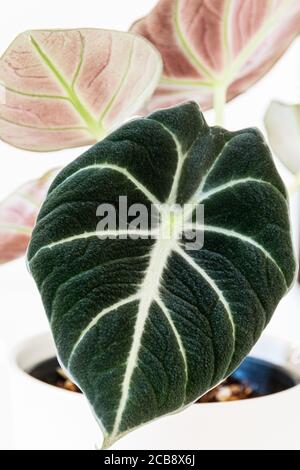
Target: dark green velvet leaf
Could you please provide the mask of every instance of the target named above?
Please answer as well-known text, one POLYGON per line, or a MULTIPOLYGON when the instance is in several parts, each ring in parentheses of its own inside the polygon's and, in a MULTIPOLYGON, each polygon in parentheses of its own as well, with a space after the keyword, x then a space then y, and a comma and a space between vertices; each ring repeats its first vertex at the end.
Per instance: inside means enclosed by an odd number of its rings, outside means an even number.
MULTIPOLYGON (((175 108, 157 112, 146 118, 131 121, 92 148, 61 172, 53 183, 39 216, 28 254, 29 266, 39 288, 52 329, 61 363, 86 395, 103 430, 106 447, 131 430, 158 417, 181 409, 193 402, 232 372, 249 352, 269 321, 279 301, 292 284, 295 272, 295 263, 292 249, 286 192, 261 134, 253 128, 232 133, 218 127, 209 128, 195 103, 188 103, 175 108), (181 204, 192 202, 205 205, 205 241, 202 249, 191 251, 186 248, 185 239, 165 240, 149 236, 142 239, 122 239, 119 226, 114 239, 98 239, 96 209, 102 203, 111 203, 117 207, 119 195, 127 196, 128 204, 141 203, 150 209, 152 203, 181 204)), ((171 224, 161 215, 162 223, 171 224)))

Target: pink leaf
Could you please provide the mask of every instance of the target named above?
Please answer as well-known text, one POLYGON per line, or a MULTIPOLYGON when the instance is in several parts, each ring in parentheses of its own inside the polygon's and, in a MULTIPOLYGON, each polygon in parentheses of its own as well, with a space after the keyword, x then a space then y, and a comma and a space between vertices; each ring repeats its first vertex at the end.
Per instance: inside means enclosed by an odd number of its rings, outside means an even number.
POLYGON ((132 31, 141 34, 152 42, 161 53, 164 61, 164 73, 159 87, 149 105, 147 111, 162 107, 167 107, 186 100, 197 99, 203 109, 211 108, 216 90, 223 88, 228 100, 244 92, 265 74, 282 55, 300 31, 300 0, 161 0, 150 14, 133 25, 132 31))
POLYGON ((56 175, 58 170, 51 170, 39 179, 29 182, 14 192, 0 204, 0 264, 11 261, 25 254, 40 207, 46 195, 50 185, 56 175))
POLYGON ((117 126, 137 111, 152 94, 159 80, 162 68, 160 55, 150 43, 142 38, 129 33, 104 30, 80 29, 82 30, 62 30, 25 32, 16 38, 0 61, 0 83, 4 84, 5 95, 0 104, 0 137, 5 141, 18 147, 36 151, 45 151, 92 144, 104 137, 108 131, 117 126))

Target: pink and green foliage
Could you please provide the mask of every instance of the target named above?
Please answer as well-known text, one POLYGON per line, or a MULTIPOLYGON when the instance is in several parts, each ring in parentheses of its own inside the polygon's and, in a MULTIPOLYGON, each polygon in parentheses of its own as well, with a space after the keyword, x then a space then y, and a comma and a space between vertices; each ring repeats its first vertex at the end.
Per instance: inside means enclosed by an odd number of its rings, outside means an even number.
POLYGON ((162 68, 160 55, 150 43, 142 38, 129 33, 95 29, 82 29, 80 30, 61 30, 25 32, 17 37, 0 60, 0 80, 5 90, 5 98, 0 106, 0 138, 14 146, 35 151, 47 151, 92 144, 103 138, 112 129, 137 112, 154 91, 160 78, 162 68))
POLYGON ((57 170, 51 170, 40 178, 27 183, 13 193, 0 203, 0 265, 24 255, 31 237, 32 230, 35 224, 40 207, 46 195, 50 185, 57 173, 57 170))
POLYGON ((160 84, 147 110, 170 106, 189 99, 197 99, 203 110, 211 108, 214 103, 217 108, 222 101, 229 100, 245 91, 265 74, 282 55, 300 31, 300 0, 161 0, 150 14, 133 25, 132 31, 140 34, 152 41, 162 55, 164 63, 164 72, 160 84))

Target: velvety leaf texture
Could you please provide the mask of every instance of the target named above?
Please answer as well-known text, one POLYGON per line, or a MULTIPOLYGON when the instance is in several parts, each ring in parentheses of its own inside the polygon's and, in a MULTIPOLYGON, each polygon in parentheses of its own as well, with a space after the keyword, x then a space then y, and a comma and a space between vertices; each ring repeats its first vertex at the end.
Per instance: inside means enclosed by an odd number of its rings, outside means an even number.
POLYGON ((153 10, 144 18, 136 22, 132 28, 133 32, 140 34, 151 41, 161 53, 164 63, 164 70, 161 82, 147 108, 148 111, 177 104, 189 99, 197 99, 203 110, 212 107, 216 88, 224 87, 228 100, 244 92, 265 74, 282 55, 300 31, 300 0, 160 0, 153 10))
POLYGON ((16 38, 0 60, 0 83, 4 88, 1 93, 0 106, 0 138, 15 146, 35 151, 48 151, 71 147, 93 144, 100 140, 110 131, 136 112, 152 94, 159 80, 162 68, 160 55, 148 41, 129 33, 97 29, 82 29, 78 30, 52 30, 30 31, 23 33, 16 38))
POLYGON ((45 198, 50 185, 57 174, 59 170, 53 170, 48 172, 40 178, 29 182, 19 188, 0 203, 0 265, 13 260, 24 255, 27 249, 40 207, 45 198))
MULTIPOLYGON (((39 288, 52 329, 61 362, 86 395, 104 432, 104 446, 109 446, 127 432, 158 417, 181 409, 194 401, 231 373, 248 353, 269 321, 278 303, 293 281, 295 272, 285 188, 276 170, 269 150, 260 133, 254 128, 232 133, 218 127, 209 128, 195 103, 187 103, 181 106, 157 112, 146 118, 131 121, 92 148, 61 172, 53 183, 39 216, 28 254, 29 266, 39 288), (142 239, 122 239, 120 227, 116 227, 115 240, 99 238, 103 233, 97 232, 96 208, 102 203, 118 204, 119 195, 126 195, 130 204, 180 204, 191 202, 205 205, 205 239, 203 249, 189 250, 185 239, 176 230, 173 239, 146 236, 142 239)), ((170 220, 162 212, 160 216, 161 224, 170 225, 170 220)), ((192 227, 199 229, 193 216, 192 227)))

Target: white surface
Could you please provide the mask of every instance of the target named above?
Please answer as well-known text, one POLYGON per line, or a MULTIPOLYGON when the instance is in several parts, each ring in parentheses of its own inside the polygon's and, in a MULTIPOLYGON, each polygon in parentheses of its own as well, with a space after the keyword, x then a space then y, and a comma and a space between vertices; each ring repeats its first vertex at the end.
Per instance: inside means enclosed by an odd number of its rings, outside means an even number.
POLYGON ((55 349, 50 334, 46 333, 26 340, 16 347, 10 356, 10 366, 11 396, 13 424, 13 436, 12 445, 15 450, 92 450, 96 444, 100 445, 102 439, 101 432, 84 397, 76 393, 72 393, 46 384, 34 379, 24 372, 29 370, 37 364, 55 356, 55 349))
POLYGON ((6 358, 6 349, 1 342, 0 345, 0 391, 1 389, 0 398, 1 396, 0 403, 0 450, 7 450, 13 448, 13 429, 11 417, 12 415, 11 396, 9 384, 10 377, 8 364, 6 358))
MULTIPOLYGON (((66 0, 53 0, 46 2, 35 0, 9 0, 0 15, 0 53, 1 55, 17 34, 27 29, 55 28, 100 27, 126 30, 135 19, 143 15, 155 4, 155 0, 87 0, 83 2, 66 0)), ((23 259, 0 268, 0 339, 6 347, 25 337, 48 327, 39 296, 32 280, 26 270, 23 259)), ((299 53, 300 43, 298 39, 283 58, 268 75, 248 92, 227 105, 227 127, 232 130, 243 127, 254 126, 262 127, 263 114, 271 99, 279 99, 290 102, 300 101, 299 53)), ((50 168, 65 164, 82 153, 82 148, 42 155, 18 150, 0 142, 0 200, 26 180, 40 175, 50 168)), ((290 294, 281 303, 269 327, 269 333, 288 338, 300 343, 300 317, 299 313, 300 287, 296 286, 290 294)), ((296 237, 298 230, 299 205, 296 196, 292 202, 293 229, 296 237)), ((287 183, 291 183, 291 176, 280 166, 281 174, 287 183)), ((212 123, 212 113, 207 113, 208 120, 212 123)))

